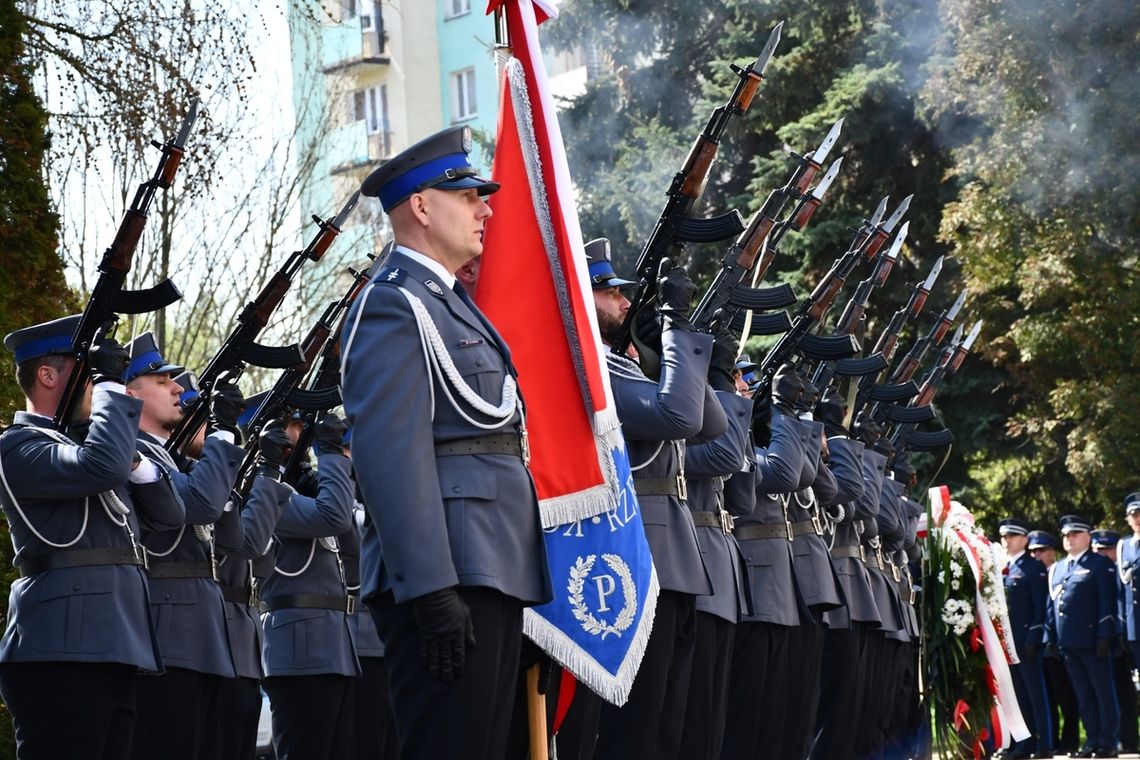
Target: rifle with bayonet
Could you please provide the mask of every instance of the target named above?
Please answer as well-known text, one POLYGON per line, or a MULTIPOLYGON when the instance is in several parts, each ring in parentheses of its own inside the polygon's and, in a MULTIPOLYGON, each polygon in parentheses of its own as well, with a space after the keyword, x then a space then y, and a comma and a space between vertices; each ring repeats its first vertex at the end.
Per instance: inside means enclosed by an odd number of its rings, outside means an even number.
POLYGON ((313 214, 318 231, 303 250, 294 251, 253 300, 247 303, 238 317, 237 324, 199 376, 200 395, 187 408, 166 444, 168 450, 181 452, 207 421, 209 411, 208 400, 215 385, 222 380, 237 380, 248 363, 262 368, 281 369, 293 367, 305 361, 302 347, 295 344, 279 347, 260 345, 256 340, 282 301, 302 265, 307 261, 319 262, 337 236, 359 200, 358 190, 349 199, 335 217, 325 220, 313 214))
POLYGON ((878 252, 881 246, 909 208, 911 196, 907 196, 887 221, 879 224, 865 224, 858 230, 851 246, 837 258, 825 276, 808 297, 802 300, 792 320, 792 326, 777 342, 764 358, 759 369, 761 386, 767 387, 778 369, 798 352, 810 360, 831 361, 847 358, 859 350, 859 345, 853 335, 834 335, 825 337, 812 334, 812 329, 821 322, 847 279, 861 261, 871 261, 878 252))
POLYGON ((656 295, 658 270, 663 259, 675 248, 682 248, 686 242, 709 243, 722 241, 737 235, 745 229, 738 212, 734 210, 718 217, 700 218, 688 216, 703 191, 713 161, 730 118, 743 113, 748 109, 763 79, 764 72, 780 39, 782 21, 773 30, 759 57, 745 68, 733 65, 738 80, 729 101, 714 110, 702 133, 697 137, 681 169, 675 176, 667 193, 668 200, 636 264, 637 286, 620 332, 611 347, 615 354, 625 355, 632 341, 634 321, 653 301, 656 295))
POLYGON ((918 423, 934 419, 931 403, 942 385, 956 374, 979 335, 983 322, 979 320, 975 323, 966 339, 952 342, 943 352, 935 366, 927 373, 917 395, 908 407, 889 409, 886 419, 897 424, 889 438, 895 457, 907 449, 911 441, 918 435, 924 451, 936 445, 936 438, 944 440, 943 445, 952 442, 953 436, 945 429, 928 433, 917 432, 918 423))
MULTIPOLYGON (((695 330, 714 333, 716 324, 731 324, 734 316, 740 309, 755 310, 781 309, 795 302, 795 295, 786 284, 765 289, 750 287, 745 283, 750 274, 753 283, 762 279, 777 253, 780 241, 789 230, 798 231, 806 226, 841 168, 842 158, 835 160, 811 194, 806 191, 837 139, 843 123, 841 118, 833 126, 817 150, 797 157, 798 163, 789 180, 781 187, 771 192, 759 210, 753 214, 746 228, 730 248, 712 284, 694 310, 690 318, 695 330), (786 219, 780 219, 787 205, 793 201, 798 203, 786 219)), ((788 325, 786 315, 782 315, 784 324, 788 325)))
MULTIPOLYGON (((339 360, 339 349, 334 345, 330 350, 330 344, 340 342, 332 337, 343 327, 343 319, 352 303, 370 279, 373 270, 349 270, 353 277, 352 284, 341 298, 330 303, 300 344, 302 360, 285 369, 255 411, 246 426, 246 452, 236 480, 241 495, 246 495, 252 483, 252 475, 256 461, 259 435, 267 423, 282 417, 287 408, 314 414, 334 408, 341 403, 339 387, 325 383, 320 387, 300 388, 313 368, 319 355, 323 357, 321 369, 330 372, 328 359, 332 354, 339 360)), ((294 445, 294 452, 301 445, 294 445)))
MULTIPOLYGON (((842 312, 833 334, 855 336, 862 322, 873 291, 883 286, 892 271, 908 232, 909 221, 902 225, 890 248, 876 257, 871 274, 857 285, 855 293, 842 312)), ((889 359, 877 350, 862 359, 845 359, 834 361, 824 361, 819 364, 812 379, 812 383, 822 394, 830 385, 835 376, 864 378, 878 374, 889 365, 889 359)))
POLYGON ((152 145, 162 152, 157 168, 151 178, 139 186, 130 206, 122 218, 114 240, 105 252, 98 268, 99 275, 72 339, 71 351, 75 362, 53 418, 53 428, 67 431, 90 377, 87 356, 92 345, 103 336, 118 314, 141 314, 160 310, 180 299, 182 294, 169 278, 148 289, 130 291, 124 288, 150 207, 159 189, 166 190, 171 186, 184 155, 186 142, 197 117, 199 102, 194 99, 175 137, 164 144, 152 140, 152 145))
POLYGON ((318 412, 334 408, 342 403, 339 389, 341 364, 341 336, 351 306, 374 274, 383 264, 386 256, 382 255, 376 258, 367 270, 358 271, 350 269, 355 278, 353 284, 339 304, 341 311, 340 317, 324 345, 319 361, 305 390, 292 393, 287 400, 289 405, 304 410, 303 426, 292 452, 285 466, 283 481, 294 485, 306 459, 315 434, 315 423, 318 412))

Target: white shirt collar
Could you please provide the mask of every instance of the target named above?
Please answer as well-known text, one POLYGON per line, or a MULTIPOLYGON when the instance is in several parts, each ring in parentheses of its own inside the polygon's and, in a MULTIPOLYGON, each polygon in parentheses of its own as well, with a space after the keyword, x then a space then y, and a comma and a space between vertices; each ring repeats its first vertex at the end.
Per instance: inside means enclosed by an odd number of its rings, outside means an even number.
POLYGON ((454 275, 447 271, 445 267, 437 261, 417 251, 401 245, 397 245, 395 249, 401 253, 427 268, 439 276, 442 281, 443 286, 449 289, 453 289, 456 279, 454 275))
POLYGON ((1071 562, 1075 563, 1090 550, 1086 549, 1075 556, 1071 554, 1069 558, 1071 562))
POLYGON ((1014 555, 1009 558, 1009 564, 1013 564, 1015 562, 1022 556, 1025 554, 1024 549, 1023 551, 1018 553, 1019 554, 1014 555))

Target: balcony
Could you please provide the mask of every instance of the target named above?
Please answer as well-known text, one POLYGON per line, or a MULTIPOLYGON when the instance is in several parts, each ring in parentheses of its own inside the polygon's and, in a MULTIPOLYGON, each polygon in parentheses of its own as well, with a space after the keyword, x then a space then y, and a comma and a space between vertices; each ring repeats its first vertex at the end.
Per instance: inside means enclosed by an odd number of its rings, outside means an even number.
POLYGON ((387 36, 383 28, 362 30, 358 20, 338 25, 326 27, 322 34, 322 70, 324 74, 350 73, 363 67, 378 66, 386 66, 390 64, 390 57, 386 48, 387 36))
POLYGON ((392 156, 393 150, 393 134, 389 131, 383 131, 368 133, 366 123, 363 119, 346 124, 331 131, 325 138, 326 153, 330 166, 329 173, 335 176, 373 168, 392 156))

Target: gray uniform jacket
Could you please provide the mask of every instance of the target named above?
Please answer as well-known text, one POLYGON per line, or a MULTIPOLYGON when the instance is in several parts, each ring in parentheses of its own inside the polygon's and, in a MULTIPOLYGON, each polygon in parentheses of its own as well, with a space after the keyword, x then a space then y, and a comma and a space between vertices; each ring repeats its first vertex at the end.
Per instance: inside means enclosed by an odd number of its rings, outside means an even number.
POLYGON ((800 624, 800 613, 794 579, 791 543, 785 538, 746 538, 744 529, 750 526, 777 526, 785 524, 784 496, 798 489, 809 437, 792 416, 773 412, 771 426, 771 437, 768 446, 755 448, 757 467, 756 506, 752 513, 737 520, 736 532, 747 568, 751 613, 744 616, 745 621, 770 623, 785 626, 794 626, 800 624))
POLYGON ((263 605, 269 609, 262 618, 264 632, 263 665, 266 676, 299 676, 325 674, 360 675, 360 670, 355 651, 354 628, 348 619, 350 606, 343 567, 335 537, 347 532, 353 524, 353 488, 351 460, 340 454, 323 454, 318 459, 318 496, 313 498, 294 493, 288 501, 277 523, 270 554, 274 561, 272 570, 262 582, 260 594, 263 605), (289 602, 301 596, 334 600, 345 606, 336 610, 289 602))
MULTIPOLYGON (((712 442, 687 445, 685 457, 686 475, 688 486, 688 504, 695 518, 720 523, 720 513, 727 512, 724 483, 727 479, 744 470, 751 451, 748 432, 753 404, 751 400, 732 392, 717 391, 716 396, 728 418, 728 430, 712 442)), ((698 596, 696 606, 698 611, 712 614, 734 623, 739 621, 742 610, 748 609, 742 557, 734 536, 718 525, 697 525, 696 529, 701 556, 709 575, 713 591, 712 595, 698 596)), ((747 474, 754 478, 750 468, 747 474)))
POLYGON ((646 378, 633 362, 610 355, 607 359, 615 405, 627 446, 645 530, 661 589, 696 595, 712 594, 712 586, 702 560, 691 512, 678 496, 660 493, 651 494, 637 484, 646 480, 674 481, 684 468, 684 441, 704 442, 713 440, 727 432, 728 421, 706 380, 713 340, 712 335, 669 329, 662 333, 661 371, 658 383, 646 378))
MULTIPOLYGON (((504 378, 515 373, 508 350, 493 327, 457 293, 440 284, 437 274, 396 250, 356 300, 346 322, 342 388, 346 412, 353 428, 353 451, 358 483, 372 521, 363 539, 361 565, 363 599, 390 589, 398 603, 456 585, 489 587, 529 604, 548 602, 552 596, 534 484, 522 458, 506 452, 436 456, 437 444, 502 434, 519 435, 522 416, 517 412, 501 426, 486 430, 459 413, 448 398, 457 391, 429 372, 417 322, 401 287, 422 301, 459 375, 485 402, 500 405, 504 378)), ((482 424, 498 424, 456 397, 463 414, 482 424)))
MULTIPOLYGON (((91 424, 84 444, 60 443, 39 428, 50 428, 50 419, 25 412, 16 412, 13 426, 0 435, 0 459, 6 484, 0 495, 10 528, 16 562, 64 560, 67 552, 107 549, 117 550, 141 559, 142 548, 132 543, 142 524, 157 529, 177 527, 185 520, 185 509, 165 475, 150 484, 129 484, 142 401, 96 386, 93 392, 91 424), (98 494, 112 490, 131 511, 124 517, 105 508, 98 494), (54 544, 68 544, 63 548, 50 546, 34 532, 54 544)), ((67 661, 128 664, 149 671, 161 671, 162 663, 154 634, 145 572, 140 564, 103 564, 50 569, 17 579, 11 586, 6 630, 0 645, 0 662, 67 661)))
POLYGON ((218 560, 219 584, 225 601, 226 629, 230 654, 238 677, 260 679, 263 675, 261 658, 262 646, 262 629, 254 576, 251 572, 251 561, 264 556, 270 544, 276 523, 293 494, 290 486, 262 477, 256 477, 249 494, 241 504, 225 513, 215 525, 215 543, 220 556, 218 560))
POLYGON ((856 531, 855 522, 861 509, 865 509, 868 501, 868 489, 873 487, 876 512, 880 484, 867 482, 864 457, 867 452, 862 442, 840 436, 829 438, 830 461, 829 465, 847 498, 842 504, 844 510, 842 518, 832 524, 831 546, 832 562, 846 602, 845 606, 826 612, 825 620, 829 628, 848 629, 852 619, 863 622, 880 623, 866 568, 858 553, 859 540, 856 531))
POLYGON ((186 507, 186 523, 175 530, 157 531, 143 530, 143 541, 148 553, 151 606, 164 665, 227 677, 236 675, 227 640, 224 602, 218 582, 214 580, 215 567, 209 542, 200 540, 191 526, 210 525, 220 518, 227 502, 243 455, 242 448, 213 437, 207 437, 200 459, 192 465, 183 458, 177 465, 157 439, 141 431, 139 437, 140 451, 168 469, 168 475, 186 507), (179 466, 189 468, 187 473, 180 471, 179 466))
POLYGON ((896 590, 899 600, 899 609, 903 624, 902 631, 906 637, 899 640, 910 641, 916 640, 920 634, 916 611, 911 601, 912 581, 908 563, 908 552, 916 543, 916 534, 918 518, 922 511, 922 506, 908 496, 903 486, 899 483, 900 497, 898 504, 900 514, 901 534, 898 538, 884 542, 884 559, 888 559, 894 567, 884 569, 893 576, 897 572, 896 590))
MULTIPOLYGON (((359 598, 360 588, 360 555, 365 513, 364 506, 357 501, 354 506, 354 517, 352 527, 339 537, 340 551, 344 565, 347 589, 350 594, 359 598)), ((370 657, 383 657, 385 651, 373 618, 367 606, 358 605, 356 614, 352 615, 350 622, 354 626, 356 651, 359 658, 370 657)))
POLYGON ((896 482, 889 478, 884 478, 880 491, 879 508, 875 519, 864 521, 864 531, 862 536, 869 576, 880 618, 879 629, 889 633, 903 630, 904 625, 899 603, 897 586, 885 557, 882 565, 879 561, 884 530, 887 538, 901 530, 898 526, 897 497, 896 482))
POLYGON ((797 421, 809 439, 805 453, 805 471, 815 469, 810 490, 801 490, 788 497, 787 514, 793 525, 809 523, 812 529, 797 535, 791 543, 796 584, 802 604, 814 616, 821 612, 842 606, 844 602, 840 584, 836 576, 823 535, 826 507, 839 503, 841 498, 837 481, 828 466, 822 462, 822 447, 823 423, 797 421), (814 459, 814 466, 809 468, 806 463, 814 459))

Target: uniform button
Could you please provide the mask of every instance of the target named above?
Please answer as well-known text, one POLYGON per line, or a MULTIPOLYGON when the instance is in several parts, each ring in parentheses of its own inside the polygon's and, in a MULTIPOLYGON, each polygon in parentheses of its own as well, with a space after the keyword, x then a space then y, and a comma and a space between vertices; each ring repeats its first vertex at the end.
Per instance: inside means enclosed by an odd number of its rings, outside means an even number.
POLYGON ((168 593, 166 594, 164 594, 164 600, 169 600, 171 599, 171 595, 168 593))
POLYGON ((451 492, 456 494, 460 493, 461 487, 457 485, 453 486, 452 486, 451 492))
POLYGON ((480 359, 477 359, 475 362, 475 366, 482 367, 484 362, 480 359))
POLYGON ((74 584, 73 587, 73 591, 77 591, 81 590, 81 585, 79 584, 74 584))
POLYGON ((395 579, 398 581, 403 581, 404 579, 404 575, 403 573, 399 571, 395 573, 395 579))
POLYGON ((703 349, 699 347, 696 347, 694 351, 695 354, 699 355, 703 353, 703 349))

